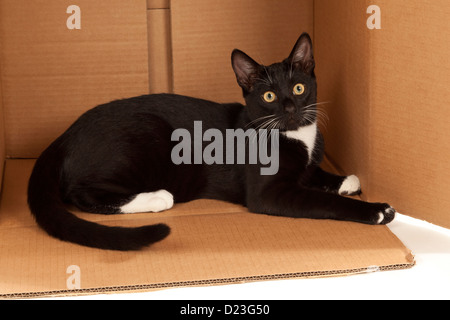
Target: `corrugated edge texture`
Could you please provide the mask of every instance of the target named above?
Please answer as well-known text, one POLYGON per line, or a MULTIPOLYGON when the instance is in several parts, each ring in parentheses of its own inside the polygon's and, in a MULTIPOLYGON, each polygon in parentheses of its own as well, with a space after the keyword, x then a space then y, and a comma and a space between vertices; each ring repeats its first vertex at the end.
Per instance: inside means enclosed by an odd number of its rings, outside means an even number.
POLYGON ((128 293, 144 291, 150 291, 160 289, 189 287, 219 285, 235 284, 262 281, 279 280, 293 279, 312 278, 334 276, 345 276, 358 274, 362 274, 380 271, 388 271, 408 269, 415 265, 415 262, 411 255, 411 263, 382 266, 373 266, 366 268, 360 268, 341 270, 318 271, 278 274, 274 274, 253 276, 228 278, 174 282, 158 283, 143 285, 137 285, 117 286, 103 287, 84 289, 60 290, 36 292, 30 292, 7 294, 0 294, 0 299, 13 299, 36 298, 64 296, 88 295, 99 294, 108 294, 128 292, 128 293))

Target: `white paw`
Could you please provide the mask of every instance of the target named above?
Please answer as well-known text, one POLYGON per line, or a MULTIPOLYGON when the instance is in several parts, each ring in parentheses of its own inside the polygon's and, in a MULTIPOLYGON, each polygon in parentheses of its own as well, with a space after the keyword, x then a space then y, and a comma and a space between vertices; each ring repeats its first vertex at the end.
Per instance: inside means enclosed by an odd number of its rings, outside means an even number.
POLYGON ((381 223, 384 219, 384 213, 380 212, 378 213, 379 217, 377 221, 377 224, 381 224, 381 223))
POLYGON ((344 181, 342 183, 338 191, 339 195, 350 195, 359 194, 361 189, 359 178, 355 175, 351 175, 346 177, 344 181))
POLYGON ((120 207, 121 212, 124 213, 151 212, 157 212, 169 209, 173 206, 174 202, 172 193, 162 189, 157 191, 153 192, 142 193, 138 194, 135 198, 126 204, 120 207))
POLYGON ((382 211, 378 212, 378 217, 377 224, 386 224, 390 222, 395 219, 396 213, 395 209, 389 206, 382 211))

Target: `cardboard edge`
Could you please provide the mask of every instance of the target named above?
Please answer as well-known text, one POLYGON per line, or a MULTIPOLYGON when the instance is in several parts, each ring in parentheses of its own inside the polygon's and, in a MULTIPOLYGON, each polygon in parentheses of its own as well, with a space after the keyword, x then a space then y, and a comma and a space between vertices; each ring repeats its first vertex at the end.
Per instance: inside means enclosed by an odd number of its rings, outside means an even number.
POLYGON ((147 8, 148 10, 157 9, 170 9, 170 0, 146 0, 147 2, 147 8))
MULTIPOLYGON (((2 82, 2 58, 1 54, 2 50, 1 36, 0 38, 0 192, 1 194, 3 182, 2 184, 4 172, 6 157, 5 132, 4 113, 3 107, 2 82)), ((1 29, 0 32, 1 34, 1 29)))
POLYGON ((332 173, 343 175, 344 174, 344 170, 337 165, 331 158, 327 153, 325 153, 324 158, 321 165, 325 170, 329 170, 332 173))
POLYGON ((31 292, 4 294, 0 294, 0 300, 5 299, 26 299, 33 298, 56 297, 76 296, 100 294, 128 293, 145 292, 163 289, 220 285, 235 284, 239 284, 252 282, 276 280, 299 279, 341 276, 346 276, 376 272, 381 271, 388 271, 403 270, 412 268, 415 264, 414 256, 411 253, 406 256, 407 263, 382 266, 370 266, 365 268, 361 268, 338 270, 310 271, 306 272, 290 273, 251 276, 213 279, 184 281, 147 284, 102 287, 92 288, 59 290, 51 291, 31 292))
POLYGON ((151 9, 147 10, 147 30, 148 52, 148 65, 149 93, 162 93, 173 92, 172 52, 171 27, 171 14, 170 9, 165 8, 151 9))

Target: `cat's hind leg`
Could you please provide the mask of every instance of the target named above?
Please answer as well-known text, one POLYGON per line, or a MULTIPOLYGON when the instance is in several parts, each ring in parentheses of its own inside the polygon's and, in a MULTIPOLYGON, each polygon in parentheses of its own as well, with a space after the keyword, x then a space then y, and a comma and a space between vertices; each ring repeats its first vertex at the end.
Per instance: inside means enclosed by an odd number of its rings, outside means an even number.
POLYGON ((357 195, 361 194, 361 188, 359 179, 356 175, 342 176, 333 174, 325 171, 318 166, 308 183, 310 187, 324 191, 341 195, 357 195))
POLYGON ((174 202, 173 195, 169 192, 162 189, 154 192, 147 192, 138 194, 128 202, 119 208, 121 213, 126 213, 149 212, 156 212, 163 211, 169 209, 173 206, 174 202))
POLYGON ((77 192, 72 192, 67 200, 83 211, 92 213, 109 214, 134 213, 141 212, 157 212, 169 209, 173 206, 174 202, 173 195, 169 192, 162 189, 152 192, 144 192, 136 194, 130 194, 123 192, 119 192, 113 188, 91 188, 83 188, 83 190, 77 190, 77 192))

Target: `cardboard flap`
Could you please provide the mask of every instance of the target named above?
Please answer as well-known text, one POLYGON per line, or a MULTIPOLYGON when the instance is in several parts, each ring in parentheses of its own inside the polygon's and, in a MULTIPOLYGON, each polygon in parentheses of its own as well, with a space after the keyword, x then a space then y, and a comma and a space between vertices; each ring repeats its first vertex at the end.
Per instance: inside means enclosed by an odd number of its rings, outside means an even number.
POLYGON ((285 218, 250 213, 243 207, 213 200, 201 200, 175 205, 173 209, 155 214, 106 215, 80 214, 83 218, 109 225, 136 226, 164 222, 172 228, 172 234, 166 239, 139 252, 118 252, 88 248, 51 238, 34 223, 26 204, 26 188, 34 160, 7 160, 4 191, 0 204, 0 257, 9 257, 0 261, 0 297, 6 298, 57 295, 84 294, 125 291, 148 290, 162 288, 232 283, 267 280, 352 274, 377 270, 387 270, 408 268, 415 264, 412 255, 386 226, 372 226, 349 222, 285 218), (76 266, 80 276, 80 286, 73 288, 69 284, 72 266, 76 266))

